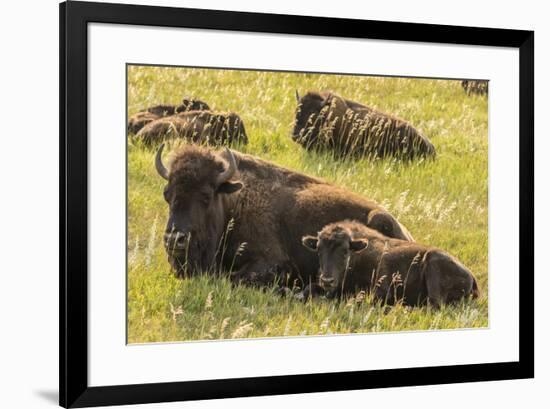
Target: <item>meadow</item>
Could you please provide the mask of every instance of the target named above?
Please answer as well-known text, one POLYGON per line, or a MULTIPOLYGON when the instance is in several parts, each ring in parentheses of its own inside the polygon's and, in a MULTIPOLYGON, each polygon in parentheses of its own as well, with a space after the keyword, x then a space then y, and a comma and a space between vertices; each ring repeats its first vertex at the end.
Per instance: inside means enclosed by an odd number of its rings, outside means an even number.
POLYGON ((263 290, 233 285, 225 278, 202 276, 181 280, 171 274, 162 243, 168 208, 162 194, 164 181, 154 169, 154 149, 145 148, 128 136, 128 233, 127 306, 128 343, 137 343, 220 339, 470 328, 488 326, 488 96, 466 96, 458 81, 444 80, 265 72, 128 66, 128 116, 159 103, 178 104, 185 95, 204 100, 216 110, 237 112, 244 120, 250 144, 234 148, 297 171, 322 178, 377 201, 407 227, 418 242, 442 248, 460 259, 476 276, 481 290, 480 298, 441 308, 396 306, 389 309, 372 303, 370 297, 356 296, 340 301, 319 299, 302 303, 289 296, 277 296, 272 289, 263 290), (337 161, 328 153, 307 152, 290 138, 296 105, 295 89, 302 94, 309 90, 328 90, 408 120, 431 140, 437 151, 437 160, 406 163, 390 159, 337 161))

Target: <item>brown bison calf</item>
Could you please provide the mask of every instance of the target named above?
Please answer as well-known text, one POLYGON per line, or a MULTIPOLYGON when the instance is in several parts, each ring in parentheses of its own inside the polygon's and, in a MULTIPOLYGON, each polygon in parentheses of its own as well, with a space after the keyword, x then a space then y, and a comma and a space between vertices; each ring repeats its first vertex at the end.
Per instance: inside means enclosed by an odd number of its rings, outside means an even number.
POLYGON ((345 99, 333 93, 326 93, 310 92, 301 97, 296 93, 298 104, 292 138, 307 149, 330 150, 338 156, 365 156, 375 158, 392 156, 404 159, 411 159, 419 157, 434 157, 436 153, 432 143, 410 124, 403 120, 353 101, 345 99))
POLYGON ((144 111, 137 113, 131 117, 128 122, 128 133, 136 134, 146 125, 151 122, 160 118, 173 115, 184 112, 198 110, 210 110, 209 106, 204 102, 199 100, 194 99, 184 98, 179 106, 171 105, 158 105, 148 108, 144 111))
POLYGON ((209 111, 190 111, 154 120, 147 124, 136 134, 135 138, 147 145, 159 144, 168 139, 182 138, 195 143, 214 145, 227 145, 238 142, 246 144, 248 140, 244 125, 240 117, 234 113, 217 113, 209 111))
POLYGON ((477 282, 471 272, 456 259, 442 250, 402 240, 389 238, 358 222, 352 221, 342 221, 325 226, 316 236, 304 236, 302 240, 303 245, 318 254, 320 268, 318 282, 310 285, 304 292, 303 297, 323 293, 330 297, 352 294, 361 290, 372 291, 375 299, 388 304, 393 304, 400 301, 408 305, 419 305, 427 302, 437 307, 442 304, 454 302, 471 295, 475 298, 478 294, 477 282))

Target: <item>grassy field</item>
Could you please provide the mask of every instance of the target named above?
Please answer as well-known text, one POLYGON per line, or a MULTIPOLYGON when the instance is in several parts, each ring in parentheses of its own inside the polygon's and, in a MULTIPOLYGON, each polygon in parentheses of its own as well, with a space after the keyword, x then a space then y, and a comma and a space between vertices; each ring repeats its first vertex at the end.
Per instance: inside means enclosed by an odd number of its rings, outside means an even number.
POLYGON ((257 72, 131 66, 128 70, 128 115, 133 114, 149 106, 161 103, 177 104, 185 94, 203 100, 216 110, 238 112, 244 120, 250 143, 238 149, 295 170, 326 179, 375 200, 384 206, 408 228, 418 242, 439 247, 458 257, 474 273, 480 285, 481 298, 441 309, 397 307, 384 308, 373 305, 370 299, 351 298, 340 302, 324 300, 302 303, 261 290, 231 285, 228 280, 203 276, 178 281, 170 271, 162 243, 168 208, 162 197, 164 182, 156 173, 153 165, 154 151, 128 141, 128 342, 132 343, 345 333, 484 327, 488 325, 488 107, 486 96, 466 96, 458 81, 257 72), (404 163, 388 160, 372 162, 367 160, 338 162, 327 155, 306 152, 290 139, 295 107, 295 88, 302 94, 308 90, 329 90, 408 120, 430 138, 437 150, 437 161, 404 163))

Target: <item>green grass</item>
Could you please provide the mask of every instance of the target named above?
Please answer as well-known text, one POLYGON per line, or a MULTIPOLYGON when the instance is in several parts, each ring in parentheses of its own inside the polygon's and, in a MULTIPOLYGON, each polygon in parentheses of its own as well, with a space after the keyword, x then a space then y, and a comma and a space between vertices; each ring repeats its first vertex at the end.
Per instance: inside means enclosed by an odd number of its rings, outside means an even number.
POLYGON ((204 100, 217 110, 238 112, 243 118, 250 142, 240 150, 305 173, 323 178, 375 200, 384 206, 408 228, 418 242, 439 247, 458 257, 475 274, 481 289, 480 299, 439 309, 402 307, 384 308, 373 304, 369 297, 363 301, 351 299, 340 302, 324 300, 302 303, 261 290, 231 285, 227 279, 202 276, 178 281, 171 273, 162 245, 162 237, 168 209, 162 197, 163 181, 156 173, 153 164, 154 151, 128 142, 128 342, 133 343, 255 337, 484 327, 488 325, 488 104, 485 96, 466 96, 458 81, 257 72, 131 66, 128 73, 128 115, 133 114, 148 106, 163 103, 177 104, 185 94, 204 100), (365 160, 337 162, 328 154, 307 153, 290 139, 295 107, 295 88, 302 94, 308 90, 329 90, 408 120, 430 138, 437 150, 437 161, 406 163, 387 160, 373 162, 365 160))

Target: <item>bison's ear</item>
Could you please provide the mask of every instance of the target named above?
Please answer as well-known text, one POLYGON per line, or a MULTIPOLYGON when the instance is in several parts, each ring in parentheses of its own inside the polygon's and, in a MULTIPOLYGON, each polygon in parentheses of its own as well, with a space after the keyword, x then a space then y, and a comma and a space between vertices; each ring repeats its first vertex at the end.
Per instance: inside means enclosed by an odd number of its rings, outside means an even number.
POLYGON ((236 181, 238 182, 232 182, 229 181, 222 183, 218 188, 217 192, 220 193, 230 194, 238 191, 243 187, 243 183, 236 181))
POLYGON ((317 237, 311 236, 305 236, 303 237, 302 238, 302 243, 308 250, 316 252, 317 250, 318 241, 317 237))
POLYGON ((361 252, 367 248, 368 246, 368 240, 366 239, 360 239, 356 240, 352 240, 350 244, 350 249, 355 252, 361 252))

